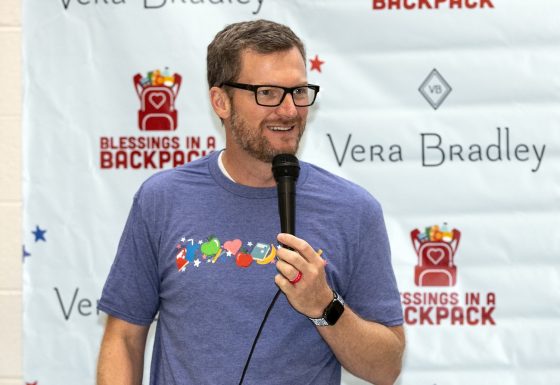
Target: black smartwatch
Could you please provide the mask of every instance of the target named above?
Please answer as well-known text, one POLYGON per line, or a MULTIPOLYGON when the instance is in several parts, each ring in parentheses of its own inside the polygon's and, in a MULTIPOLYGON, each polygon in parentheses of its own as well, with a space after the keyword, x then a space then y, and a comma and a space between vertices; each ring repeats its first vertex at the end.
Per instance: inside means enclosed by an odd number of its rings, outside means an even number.
POLYGON ((333 291, 333 300, 328 304, 323 313, 322 318, 309 318, 315 325, 320 326, 330 326, 335 325, 338 320, 344 311, 344 306, 345 302, 339 294, 333 291))

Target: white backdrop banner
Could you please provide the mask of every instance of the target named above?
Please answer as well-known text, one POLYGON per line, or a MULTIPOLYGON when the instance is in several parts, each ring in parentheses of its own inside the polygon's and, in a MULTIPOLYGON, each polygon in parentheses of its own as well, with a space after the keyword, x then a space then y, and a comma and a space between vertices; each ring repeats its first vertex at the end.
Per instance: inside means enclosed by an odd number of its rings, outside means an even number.
MULTIPOLYGON (((560 384, 560 104, 560 2, 551 0, 100 0, 23 0, 24 22, 24 188, 24 380, 37 385, 94 384, 96 361, 105 318, 95 309, 134 195, 143 180, 157 171, 192 161, 224 146, 224 133, 209 104, 205 61, 207 44, 228 23, 265 17, 288 25, 307 43, 309 82, 322 86, 317 104, 312 108, 300 157, 366 187, 383 204, 404 312, 408 344, 399 385, 560 384)), ((345 373, 342 381, 347 385, 364 383, 345 373)))

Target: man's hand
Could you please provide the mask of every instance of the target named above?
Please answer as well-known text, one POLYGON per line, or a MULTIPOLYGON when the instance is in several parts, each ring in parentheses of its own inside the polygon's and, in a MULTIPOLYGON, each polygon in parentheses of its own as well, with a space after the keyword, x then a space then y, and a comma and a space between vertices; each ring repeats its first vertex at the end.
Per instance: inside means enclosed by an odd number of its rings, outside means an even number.
POLYGON ((277 255, 278 259, 276 266, 279 273, 275 278, 275 282, 285 295, 293 308, 307 317, 316 318, 322 317, 324 309, 333 300, 333 293, 326 280, 325 267, 325 262, 306 241, 289 234, 278 234, 277 240, 282 244, 293 249, 295 251, 290 250, 285 247, 279 248, 277 255), (298 272, 302 274, 301 279, 296 283, 290 283, 298 276, 298 272))
MULTIPOLYGON (((348 371, 365 380, 380 385, 388 385, 394 383, 400 372, 405 341, 402 325, 390 328, 378 323, 362 319, 346 303, 345 310, 336 325, 327 327, 317 327, 318 331, 329 346, 338 360, 348 371)), ((279 234, 277 238, 279 242, 286 246, 295 249, 279 248, 278 253, 277 269, 279 273, 275 278, 275 282, 286 296, 292 307, 297 311, 311 318, 318 318, 322 317, 324 309, 333 300, 333 294, 326 281, 325 264, 323 260, 306 241, 289 234, 279 234), (302 275, 301 280, 294 284, 290 282, 298 276, 299 271, 302 275)))

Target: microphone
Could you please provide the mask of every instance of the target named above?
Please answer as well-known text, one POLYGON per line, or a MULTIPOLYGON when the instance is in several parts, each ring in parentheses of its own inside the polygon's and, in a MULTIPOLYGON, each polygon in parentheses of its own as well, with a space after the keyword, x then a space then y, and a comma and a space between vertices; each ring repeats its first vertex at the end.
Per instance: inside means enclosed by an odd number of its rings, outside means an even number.
MULTIPOLYGON (((295 235, 295 187, 299 174, 300 169, 298 160, 294 155, 288 154, 279 154, 274 157, 272 161, 272 171, 277 184, 278 198, 278 205, 282 232, 295 235)), ((265 314, 253 343, 238 385, 242 385, 257 342, 261 334, 263 328, 272 308, 280 295, 282 290, 278 289, 265 314)))
POLYGON ((277 184, 278 200, 278 204, 280 219, 282 233, 286 233, 295 235, 295 208, 296 182, 298 178, 300 169, 298 160, 296 156, 289 154, 279 154, 274 157, 272 161, 272 171, 277 184))

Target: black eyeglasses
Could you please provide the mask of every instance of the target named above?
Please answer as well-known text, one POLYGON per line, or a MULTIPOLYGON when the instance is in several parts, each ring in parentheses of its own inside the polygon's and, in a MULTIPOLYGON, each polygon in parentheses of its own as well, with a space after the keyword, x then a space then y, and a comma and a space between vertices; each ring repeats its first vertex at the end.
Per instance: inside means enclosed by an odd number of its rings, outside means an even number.
POLYGON ((255 96, 255 100, 258 105, 270 107, 275 107, 281 105, 287 93, 291 94, 295 106, 302 107, 306 107, 313 104, 319 91, 320 87, 316 85, 309 84, 305 86, 289 87, 284 87, 272 85, 255 85, 231 82, 225 82, 220 85, 220 87, 227 86, 252 91, 255 96))

